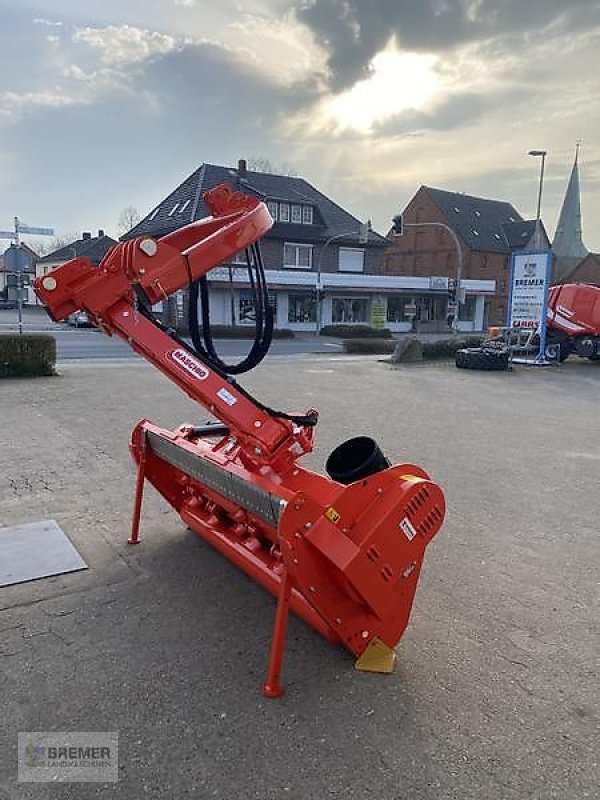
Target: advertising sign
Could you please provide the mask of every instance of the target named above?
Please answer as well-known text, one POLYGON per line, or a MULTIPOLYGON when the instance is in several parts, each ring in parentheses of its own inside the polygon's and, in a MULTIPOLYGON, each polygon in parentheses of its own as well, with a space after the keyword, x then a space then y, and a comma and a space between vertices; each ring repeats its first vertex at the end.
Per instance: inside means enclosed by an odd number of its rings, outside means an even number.
POLYGON ((527 329, 537 329, 546 320, 547 297, 551 274, 551 253, 547 252, 513 254, 512 267, 512 276, 508 326, 512 328, 527 329))
POLYGON ((375 328, 382 329, 385 327, 387 311, 387 304, 385 299, 377 296, 373 298, 371 305, 371 325, 375 328))
POLYGON ((511 288, 509 305, 508 326, 513 329, 539 331, 539 353, 534 363, 539 364, 548 363, 546 359, 546 322, 548 293, 552 272, 552 252, 542 252, 513 254, 512 264, 511 288))

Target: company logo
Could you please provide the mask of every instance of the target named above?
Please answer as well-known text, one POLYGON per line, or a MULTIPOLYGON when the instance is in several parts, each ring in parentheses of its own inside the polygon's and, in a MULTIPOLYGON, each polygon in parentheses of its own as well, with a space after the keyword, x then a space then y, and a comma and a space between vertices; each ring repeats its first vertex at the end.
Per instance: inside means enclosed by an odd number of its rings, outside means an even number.
POLYGON ((25 748, 25 760, 28 767, 45 767, 46 763, 45 759, 46 753, 46 748, 42 745, 36 745, 32 742, 29 742, 25 748))
POLYGON ((118 732, 39 732, 19 732, 17 741, 18 749, 18 782, 25 783, 118 782, 118 732))
POLYGON ((195 359, 183 349, 180 348, 173 351, 169 354, 170 358, 177 364, 199 380, 204 380, 208 378, 210 373, 206 367, 200 362, 195 359))
POLYGON ((535 277, 537 273, 537 264, 534 262, 528 262, 524 264, 524 277, 528 278, 535 277))

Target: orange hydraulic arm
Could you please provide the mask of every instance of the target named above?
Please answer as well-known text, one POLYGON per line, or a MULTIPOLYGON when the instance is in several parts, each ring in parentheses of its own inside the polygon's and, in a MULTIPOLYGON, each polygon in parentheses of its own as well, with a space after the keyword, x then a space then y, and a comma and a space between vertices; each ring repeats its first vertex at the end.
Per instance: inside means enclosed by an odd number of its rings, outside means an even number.
POLYGON ((185 391, 190 397, 203 405, 224 422, 244 446, 244 450, 255 463, 266 463, 292 449, 296 455, 312 450, 312 433, 297 429, 289 420, 276 418, 266 413, 235 386, 178 344, 137 310, 137 292, 141 292, 148 305, 155 304, 204 275, 212 268, 249 246, 269 230, 273 222, 264 204, 255 199, 235 192, 224 185, 209 191, 204 198, 213 216, 187 226, 158 240, 144 236, 114 247, 96 269, 86 257, 76 258, 35 282, 35 289, 53 319, 59 321, 78 309, 85 309, 94 324, 108 334, 117 334, 185 391))
POLYGON ((34 288, 55 321, 79 309, 85 309, 94 324, 109 335, 117 334, 222 422, 198 427, 186 424, 171 432, 142 419, 132 433, 131 451, 138 468, 132 528, 129 542, 137 545, 144 483, 148 480, 178 512, 183 522, 277 597, 278 605, 264 695, 275 697, 281 694, 280 676, 288 612, 290 608, 329 640, 342 645, 356 656, 358 669, 391 672, 395 657, 393 650, 408 623, 426 546, 441 528, 445 513, 444 494, 421 468, 409 463, 391 466, 372 439, 359 436, 340 445, 327 459, 328 478, 301 467, 297 460, 312 449, 316 412, 311 409, 304 417, 293 417, 264 407, 228 377, 159 325, 148 311, 150 306, 200 278, 213 268, 256 242, 274 224, 264 203, 221 185, 203 196, 212 215, 157 240, 146 235, 115 246, 96 269, 86 258, 77 258, 35 281, 34 288))

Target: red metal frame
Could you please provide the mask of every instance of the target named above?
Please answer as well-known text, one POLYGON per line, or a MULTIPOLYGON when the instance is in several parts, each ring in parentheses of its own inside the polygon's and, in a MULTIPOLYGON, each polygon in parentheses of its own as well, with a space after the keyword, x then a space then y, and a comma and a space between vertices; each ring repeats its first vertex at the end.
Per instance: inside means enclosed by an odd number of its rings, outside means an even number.
POLYGON ((96 325, 110 335, 118 335, 227 426, 228 433, 208 437, 187 425, 170 432, 142 419, 134 429, 130 449, 138 467, 130 544, 137 544, 144 482, 148 480, 178 512, 183 522, 278 598, 268 675, 262 690, 267 697, 281 696, 280 676, 289 608, 324 636, 360 657, 373 641, 393 649, 407 626, 426 545, 440 529, 446 510, 440 488, 418 466, 407 464, 393 466, 348 486, 301 468, 297 460, 312 449, 314 429, 271 414, 162 331, 137 309, 136 292, 142 292, 151 304, 168 296, 259 239, 273 225, 265 204, 221 185, 204 196, 212 215, 160 239, 144 236, 116 246, 96 269, 84 258, 77 258, 34 282, 35 290, 56 321, 83 307, 96 325), (200 472, 188 466, 202 464, 200 472))

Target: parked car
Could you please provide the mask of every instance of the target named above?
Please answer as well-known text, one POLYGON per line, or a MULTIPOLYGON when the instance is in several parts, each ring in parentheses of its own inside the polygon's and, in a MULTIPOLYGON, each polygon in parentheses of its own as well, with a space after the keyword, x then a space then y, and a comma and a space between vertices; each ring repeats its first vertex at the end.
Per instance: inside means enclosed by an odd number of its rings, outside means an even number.
POLYGON ((91 323, 86 312, 84 311, 78 311, 71 314, 67 317, 67 324, 78 328, 81 327, 91 327, 91 323))

